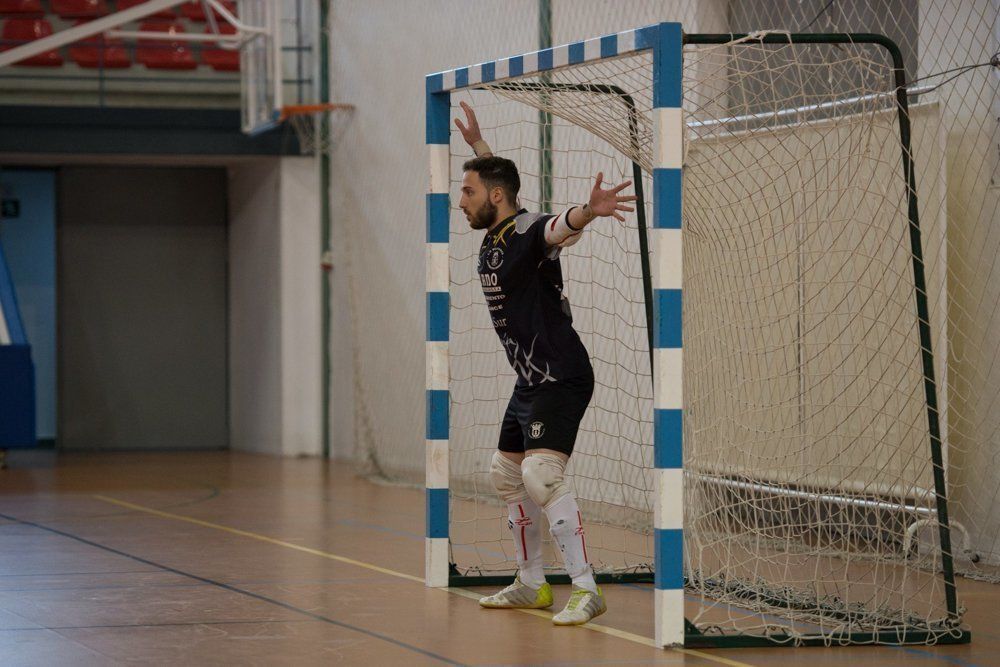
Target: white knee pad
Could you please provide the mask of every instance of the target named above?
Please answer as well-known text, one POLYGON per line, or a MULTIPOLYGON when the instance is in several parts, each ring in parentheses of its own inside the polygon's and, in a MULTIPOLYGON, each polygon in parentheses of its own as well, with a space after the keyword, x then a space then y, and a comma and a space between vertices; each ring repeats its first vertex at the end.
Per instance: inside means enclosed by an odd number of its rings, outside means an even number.
POLYGON ((563 458, 552 454, 531 454, 526 456, 521 465, 521 472, 524 485, 528 496, 537 504, 544 509, 560 498, 571 493, 569 488, 564 481, 564 475, 566 463, 563 458))
POLYGON ((499 452, 495 451, 491 460, 490 479, 500 498, 507 503, 523 502, 528 498, 522 478, 521 467, 516 463, 499 452))

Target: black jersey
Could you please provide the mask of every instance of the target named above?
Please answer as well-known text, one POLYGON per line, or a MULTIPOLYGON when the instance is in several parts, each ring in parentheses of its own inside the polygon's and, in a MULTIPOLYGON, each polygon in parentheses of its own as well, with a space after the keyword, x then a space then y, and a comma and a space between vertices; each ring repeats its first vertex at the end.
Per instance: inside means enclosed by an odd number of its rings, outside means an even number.
POLYGON ((517 384, 523 386, 593 375, 587 351, 573 327, 568 303, 563 295, 563 284, 558 247, 547 247, 544 236, 545 226, 554 216, 528 212, 522 209, 514 216, 503 221, 486 234, 481 245, 478 261, 478 271, 490 316, 511 365, 518 374, 517 384))

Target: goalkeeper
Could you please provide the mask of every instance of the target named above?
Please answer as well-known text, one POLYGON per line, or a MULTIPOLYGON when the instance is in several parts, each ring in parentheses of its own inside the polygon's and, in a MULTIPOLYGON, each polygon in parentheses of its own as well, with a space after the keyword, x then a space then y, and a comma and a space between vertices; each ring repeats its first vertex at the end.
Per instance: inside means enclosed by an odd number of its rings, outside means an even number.
POLYGON ((552 618, 556 625, 580 625, 605 612, 606 604, 587 557, 584 530, 576 499, 563 477, 580 424, 593 393, 594 376, 587 351, 572 326, 571 310, 564 295, 559 250, 576 243, 585 227, 599 216, 625 221, 620 212, 635 210, 626 204, 637 197, 618 194, 632 183, 628 181, 610 189, 602 188, 603 174, 598 173, 588 202, 554 215, 529 212, 518 207, 519 173, 513 161, 494 155, 482 137, 474 111, 463 102, 466 123, 454 121, 477 157, 464 163, 460 205, 473 229, 486 231, 478 256, 478 271, 492 323, 518 377, 500 429, 498 451, 493 454, 490 473, 495 489, 507 505, 519 571, 514 583, 496 594, 480 599, 481 606, 492 608, 547 608, 553 604, 552 591, 543 574, 540 519, 543 511, 574 587, 566 607, 552 618))

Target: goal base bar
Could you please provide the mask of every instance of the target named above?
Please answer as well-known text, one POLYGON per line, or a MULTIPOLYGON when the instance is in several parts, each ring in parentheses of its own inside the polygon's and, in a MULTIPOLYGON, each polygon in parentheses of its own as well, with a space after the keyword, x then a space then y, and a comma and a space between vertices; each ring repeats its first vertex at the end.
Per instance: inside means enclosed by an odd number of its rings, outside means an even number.
MULTIPOLYGON (((934 645, 971 643, 972 635, 970 630, 950 627, 935 630, 913 629, 884 630, 877 632, 849 632, 834 633, 824 636, 805 637, 785 634, 775 634, 767 636, 727 634, 704 634, 689 620, 685 619, 685 648, 696 648, 820 647, 838 645, 934 645)), ((451 562, 448 587, 505 586, 514 582, 514 575, 489 575, 461 574, 455 564, 451 562)), ((654 584, 654 574, 650 572, 596 573, 595 578, 598 584, 654 584)), ((569 585, 572 579, 566 574, 546 575, 546 581, 551 585, 569 585)))
POLYGON ((971 643, 971 631, 963 629, 950 629, 941 633, 922 630, 839 633, 823 636, 804 637, 778 634, 766 636, 742 635, 709 635, 698 632, 690 633, 691 625, 687 623, 689 631, 685 635, 684 648, 709 648, 806 647, 825 647, 843 645, 861 646, 866 645, 884 645, 888 646, 915 645, 929 646, 959 644, 971 643))
MULTIPOLYGON (((452 565, 447 584, 452 587, 493 586, 507 586, 514 582, 514 575, 494 575, 462 574, 452 565)), ((642 571, 640 572, 606 573, 595 573, 595 580, 599 584, 645 583, 654 584, 654 572, 642 571)), ((572 582, 567 574, 555 574, 545 576, 547 582, 552 585, 568 585, 572 582)))

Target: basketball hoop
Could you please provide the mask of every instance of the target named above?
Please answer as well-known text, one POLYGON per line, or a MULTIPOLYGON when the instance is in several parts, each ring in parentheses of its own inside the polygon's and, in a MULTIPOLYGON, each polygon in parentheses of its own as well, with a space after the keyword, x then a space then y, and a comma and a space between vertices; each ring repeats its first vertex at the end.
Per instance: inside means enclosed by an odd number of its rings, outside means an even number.
POLYGON ((289 123, 297 134, 301 153, 306 154, 329 151, 334 145, 345 127, 354 109, 353 105, 337 103, 326 103, 322 104, 283 106, 280 121, 289 123))

